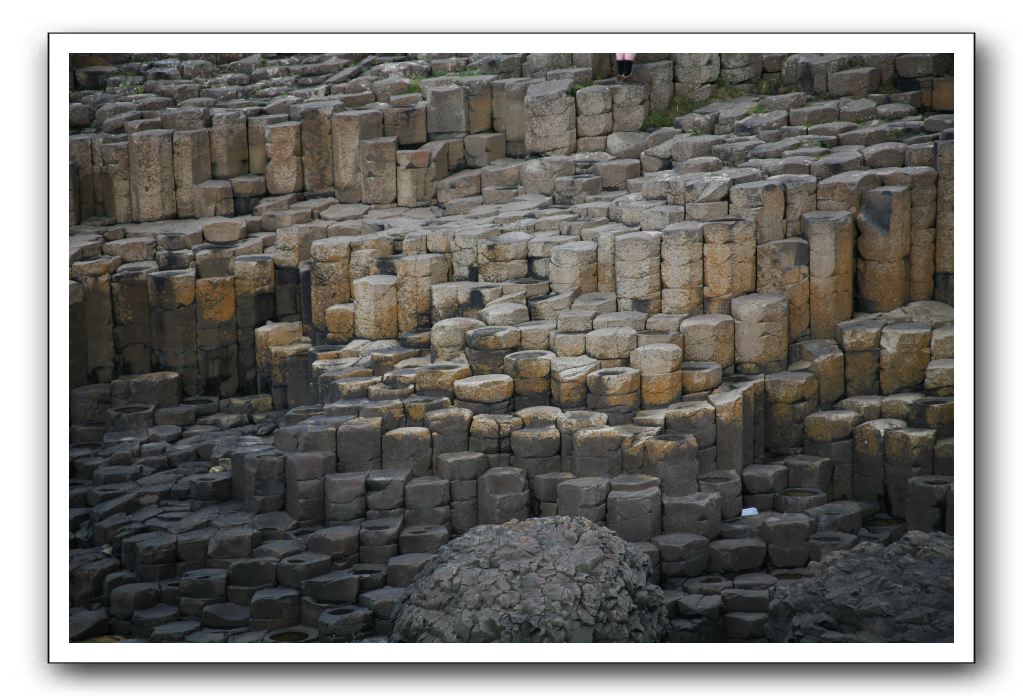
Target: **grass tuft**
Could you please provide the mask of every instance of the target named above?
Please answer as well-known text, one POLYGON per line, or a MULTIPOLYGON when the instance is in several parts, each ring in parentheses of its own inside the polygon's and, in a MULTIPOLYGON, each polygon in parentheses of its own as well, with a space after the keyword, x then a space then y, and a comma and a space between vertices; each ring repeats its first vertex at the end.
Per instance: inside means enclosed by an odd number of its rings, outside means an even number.
POLYGON ((714 92, 712 96, 712 100, 724 100, 733 99, 742 95, 735 86, 727 82, 723 77, 719 77, 715 84, 714 92))
POLYGON ((680 95, 676 95, 672 99, 667 109, 659 111, 653 111, 649 113, 644 121, 643 126, 644 130, 650 130, 658 128, 673 126, 675 119, 692 112, 701 106, 684 96, 680 95))

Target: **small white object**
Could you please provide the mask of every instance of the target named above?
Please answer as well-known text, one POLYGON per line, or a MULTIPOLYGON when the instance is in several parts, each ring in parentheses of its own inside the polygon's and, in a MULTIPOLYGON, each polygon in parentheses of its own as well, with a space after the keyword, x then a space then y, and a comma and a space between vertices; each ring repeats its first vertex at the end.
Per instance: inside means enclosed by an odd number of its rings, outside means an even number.
POLYGON ((748 508, 743 508, 741 512, 741 517, 752 516, 759 514, 758 508, 754 507, 748 508))

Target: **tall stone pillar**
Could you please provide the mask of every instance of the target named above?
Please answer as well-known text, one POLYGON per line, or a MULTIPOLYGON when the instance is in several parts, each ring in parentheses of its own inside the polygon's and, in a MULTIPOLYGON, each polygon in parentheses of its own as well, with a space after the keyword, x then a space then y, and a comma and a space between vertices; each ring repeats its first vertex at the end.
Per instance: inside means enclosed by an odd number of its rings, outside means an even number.
POLYGON ((360 142, 364 140, 383 137, 382 115, 380 110, 348 110, 331 115, 331 132, 335 195, 341 203, 361 202, 362 198, 362 187, 360 142))
POLYGON ((822 211, 803 214, 803 236, 809 241, 810 261, 810 332, 813 338, 834 338, 837 324, 850 318, 853 310, 853 288, 854 228, 852 215, 847 211, 827 212, 822 211))
POLYGON ((173 130, 155 129, 133 133, 128 138, 128 145, 133 221, 144 222, 173 218, 177 215, 177 206, 173 160, 173 130))
POLYGON ((857 296, 856 309, 866 312, 882 312, 894 310, 908 303, 910 284, 909 262, 910 244, 910 191, 906 186, 874 188, 863 193, 856 219, 859 233, 856 244, 858 258, 856 281, 857 296))

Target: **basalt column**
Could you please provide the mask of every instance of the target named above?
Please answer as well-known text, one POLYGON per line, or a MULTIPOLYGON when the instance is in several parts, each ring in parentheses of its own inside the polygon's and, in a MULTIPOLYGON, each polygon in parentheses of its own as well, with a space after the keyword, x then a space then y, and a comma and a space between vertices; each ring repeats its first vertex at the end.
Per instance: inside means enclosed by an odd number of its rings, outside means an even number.
POLYGON ((259 254, 239 256, 235 258, 235 273, 234 280, 236 315, 238 374, 239 390, 243 393, 254 393, 257 388, 257 363, 256 356, 255 329, 274 317, 274 275, 273 260, 271 256, 259 254))
POLYGON ((810 333, 813 338, 834 338, 837 324, 850 318, 853 310, 853 268, 855 232, 852 213, 844 212, 822 212, 807 213, 802 216, 803 236, 809 241, 810 319, 810 333))
POLYGON ((184 270, 160 271, 149 274, 149 299, 151 311, 151 333, 153 365, 154 369, 178 372, 181 376, 182 389, 188 396, 199 393, 200 387, 196 347, 196 275, 194 269, 184 270))
POLYGON ((156 262, 139 262, 120 266, 111 279, 111 291, 114 325, 113 331, 115 358, 118 374, 141 374, 151 371, 150 315, 148 275, 157 270, 156 262))
POLYGON ((114 376, 115 363, 111 290, 111 275, 116 268, 116 257, 103 256, 89 261, 80 261, 71 265, 71 276, 83 286, 84 290, 86 350, 89 382, 109 382, 114 376))
POLYGON ((196 279, 197 353, 198 369, 202 393, 218 395, 226 397, 234 394, 238 386, 238 358, 236 316, 235 279, 231 275, 196 279))
POLYGON ((133 221, 143 222, 174 218, 177 213, 177 203, 175 193, 175 179, 173 161, 173 131, 159 129, 136 132, 128 136, 128 145, 133 221))
POLYGON ((703 227, 704 247, 704 310, 708 313, 729 313, 731 300, 739 295, 754 291, 756 287, 756 224, 751 220, 730 219, 706 222, 703 227))
POLYGON ((910 191, 906 186, 878 187, 863 193, 856 219, 859 232, 856 244, 858 257, 856 281, 857 309, 866 312, 883 312, 897 309, 909 301, 910 278, 909 269, 910 237, 910 191))

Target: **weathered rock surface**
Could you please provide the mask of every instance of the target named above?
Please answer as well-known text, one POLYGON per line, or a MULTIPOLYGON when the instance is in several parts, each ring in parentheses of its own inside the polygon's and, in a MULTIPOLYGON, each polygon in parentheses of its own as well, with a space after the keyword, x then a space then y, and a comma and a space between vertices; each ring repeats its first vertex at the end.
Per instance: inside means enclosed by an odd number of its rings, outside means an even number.
POLYGON ((397 612, 392 640, 398 642, 645 642, 660 640, 668 623, 661 589, 649 583, 647 557, 607 529, 583 518, 556 517, 531 519, 498 526, 479 526, 443 547, 434 559, 421 571, 397 612))
POLYGON ((821 571, 818 576, 778 589, 770 606, 767 636, 771 642, 949 642, 953 640, 953 566, 954 538, 942 533, 928 534, 910 531, 888 548, 872 543, 861 544, 846 552, 835 552, 815 566, 821 571))

